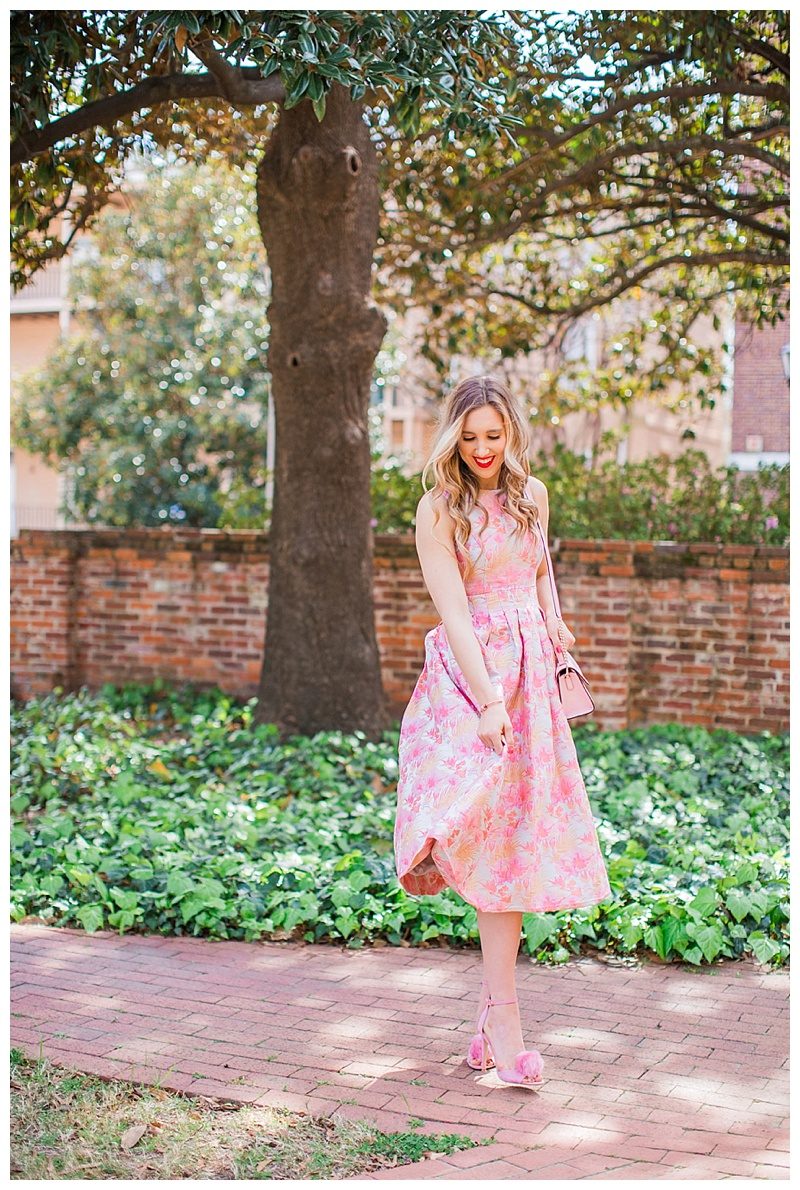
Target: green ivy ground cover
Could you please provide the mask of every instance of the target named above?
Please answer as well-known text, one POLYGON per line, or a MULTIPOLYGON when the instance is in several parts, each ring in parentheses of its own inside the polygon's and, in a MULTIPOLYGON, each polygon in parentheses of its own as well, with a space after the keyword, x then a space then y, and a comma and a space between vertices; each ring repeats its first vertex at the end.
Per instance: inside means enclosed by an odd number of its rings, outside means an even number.
MULTIPOLYGON (((392 844, 397 772, 397 728, 375 743, 358 733, 331 732, 280 742, 274 725, 252 726, 255 699, 242 704, 221 693, 155 684, 103 689, 96 694, 60 692, 12 706, 11 890, 13 920, 34 916, 54 924, 250 940, 291 938, 361 945, 478 945, 476 912, 451 891, 419 899, 407 896, 396 880, 392 844)), ((776 967, 788 961, 788 734, 751 736, 673 725, 609 733, 585 723, 573 732, 609 872, 614 899, 588 909, 524 915, 523 950, 544 960, 562 962, 578 951, 598 949, 619 955, 649 953, 694 964, 747 954, 776 967)))

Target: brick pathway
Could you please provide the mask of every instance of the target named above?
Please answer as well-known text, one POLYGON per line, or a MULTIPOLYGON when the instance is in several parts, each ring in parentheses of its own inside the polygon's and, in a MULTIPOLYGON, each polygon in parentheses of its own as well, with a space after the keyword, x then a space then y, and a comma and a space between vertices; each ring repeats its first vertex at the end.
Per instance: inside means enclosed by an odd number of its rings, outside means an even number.
POLYGON ((509 1087, 469 1069, 462 1058, 472 1031, 481 973, 479 953, 454 950, 255 944, 98 933, 18 924, 12 927, 12 1043, 34 1058, 39 1052, 72 1069, 246 1102, 349 1117, 367 1116, 386 1130, 407 1129, 410 1115, 425 1120, 421 1132, 457 1132, 494 1143, 382 1172, 373 1178, 564 1179, 788 1178, 788 972, 768 973, 747 962, 727 962, 702 972, 648 962, 638 966, 610 965, 588 957, 553 969, 519 958, 518 986, 527 1040, 545 1056, 546 1084, 537 1091, 509 1087))

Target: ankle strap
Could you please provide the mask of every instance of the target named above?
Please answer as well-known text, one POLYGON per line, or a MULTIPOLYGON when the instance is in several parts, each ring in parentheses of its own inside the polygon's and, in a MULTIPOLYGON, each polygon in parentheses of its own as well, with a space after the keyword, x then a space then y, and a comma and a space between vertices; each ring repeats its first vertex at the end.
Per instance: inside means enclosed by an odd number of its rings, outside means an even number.
POLYGON ((516 997, 512 999, 503 1001, 494 999, 490 994, 487 999, 487 1005, 497 1005, 512 1004, 518 1002, 516 997))

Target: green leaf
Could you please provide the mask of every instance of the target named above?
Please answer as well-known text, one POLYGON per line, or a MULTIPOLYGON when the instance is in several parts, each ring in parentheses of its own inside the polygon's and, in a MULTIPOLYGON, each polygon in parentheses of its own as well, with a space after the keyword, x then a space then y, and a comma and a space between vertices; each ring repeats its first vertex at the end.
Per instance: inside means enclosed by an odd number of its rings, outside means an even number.
POLYGON ((274 55, 267 55, 259 64, 259 71, 262 77, 268 77, 272 74, 281 69, 283 61, 281 57, 274 55))
POLYGON ((725 903, 737 922, 741 922, 747 916, 751 913, 751 901, 749 897, 739 889, 732 889, 727 895, 725 899, 725 903))
POLYGON ((117 927, 120 934, 127 928, 134 924, 135 918, 135 913, 126 909, 121 909, 108 915, 108 923, 112 926, 117 927))
POLYGON ((317 61, 318 48, 314 39, 305 32, 300 32, 298 38, 302 52, 305 57, 314 61, 317 61))
POLYGON ((68 868, 66 873, 70 881, 85 887, 93 882, 94 874, 87 869, 73 866, 68 868))
POLYGON ((348 874, 348 880, 351 887, 356 891, 360 891, 366 888, 373 882, 373 878, 365 871, 355 869, 348 874))
POLYGON ((353 914, 348 912, 344 912, 337 915, 334 920, 334 924, 339 933, 344 937, 347 938, 354 932, 357 927, 357 920, 353 914))
POLYGON ((780 953, 780 946, 761 932, 757 931, 749 935, 745 948, 752 950, 759 962, 763 964, 768 964, 776 955, 780 953))
POLYGON ((307 72, 303 72, 299 76, 293 83, 289 89, 283 103, 284 109, 289 109, 295 106, 302 99, 306 92, 309 85, 310 77, 307 72))
POLYGON ((139 896, 135 891, 125 890, 113 886, 110 890, 111 897, 120 908, 127 911, 132 911, 137 908, 139 901, 139 896))
POLYGON ((762 916, 767 913, 772 899, 764 889, 754 890, 750 893, 751 911, 754 916, 762 916))
POLYGON ((75 916, 79 921, 84 930, 91 934, 102 928, 104 923, 104 916, 103 907, 98 904, 90 904, 79 907, 76 911, 75 916))
POLYGON ((627 922, 620 931, 620 936, 627 950, 633 950, 638 942, 643 938, 643 929, 641 925, 637 923, 627 922))
POLYGON ((196 13, 192 11, 173 11, 171 15, 169 28, 174 29, 183 25, 187 29, 190 34, 196 34, 200 32, 201 27, 201 23, 196 13))
POLYGON ((336 907, 340 908, 344 906, 349 905, 353 894, 350 885, 339 884, 333 888, 331 895, 331 900, 336 907))
POLYGON ((558 918, 552 914, 536 914, 523 916, 523 933, 530 953, 534 951, 558 929, 558 918))
POLYGON ((173 870, 168 875, 166 887, 167 894, 172 898, 179 899, 191 892, 195 887, 196 882, 184 873, 178 870, 173 870))
POLYGON ((718 894, 715 888, 708 886, 700 888, 688 906, 689 911, 701 917, 705 917, 714 912, 719 900, 718 894))
POLYGON ((697 965, 701 964, 703 956, 702 952, 699 947, 692 947, 685 950, 682 957, 684 961, 697 965))
POLYGON ((39 882, 39 887, 41 891, 46 893, 51 896, 57 895, 61 890, 63 886, 63 881, 60 875, 54 873, 44 876, 39 882))
POLYGON ((648 929, 645 933, 645 939, 656 951, 661 958, 666 960, 675 947, 675 941, 682 932, 684 927, 679 919, 670 916, 663 919, 655 926, 648 929))
POLYGON ((724 942, 722 932, 716 924, 711 924, 700 927, 694 934, 694 940, 701 949, 706 960, 710 962, 723 950, 724 942))
POLYGON ((16 851, 25 847, 29 840, 28 832, 22 827, 16 824, 11 827, 10 836, 11 851, 16 851))

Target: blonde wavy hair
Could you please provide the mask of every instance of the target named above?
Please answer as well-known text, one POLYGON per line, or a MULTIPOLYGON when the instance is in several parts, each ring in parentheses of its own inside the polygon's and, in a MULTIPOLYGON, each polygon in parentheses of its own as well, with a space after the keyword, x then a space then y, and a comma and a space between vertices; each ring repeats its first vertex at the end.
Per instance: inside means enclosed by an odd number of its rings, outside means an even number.
POLYGON ((528 428, 521 408, 503 381, 490 376, 473 376, 461 380, 450 392, 444 404, 430 453, 422 471, 423 489, 430 492, 435 512, 434 525, 442 515, 438 497, 446 499, 455 524, 455 542, 466 555, 465 581, 474 572, 474 565, 464 549, 472 528, 468 514, 476 507, 481 509, 483 520, 479 535, 488 523, 488 515, 477 498, 480 488, 477 478, 468 468, 459 454, 459 441, 466 418, 471 411, 486 406, 496 409, 502 418, 506 435, 504 454, 497 485, 505 495, 505 509, 516 523, 513 532, 536 531, 539 514, 538 504, 526 494, 526 483, 530 473, 528 457, 529 443, 528 428), (432 488, 425 486, 432 475, 432 488))

